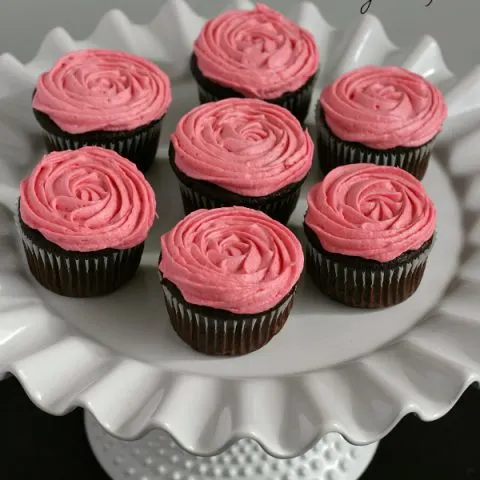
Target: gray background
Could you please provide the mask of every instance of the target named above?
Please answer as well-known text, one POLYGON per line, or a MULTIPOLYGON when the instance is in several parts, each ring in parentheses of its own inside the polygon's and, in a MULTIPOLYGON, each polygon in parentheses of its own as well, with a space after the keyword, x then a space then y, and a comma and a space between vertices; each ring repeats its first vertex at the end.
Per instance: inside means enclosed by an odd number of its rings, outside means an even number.
MULTIPOLYGON (((24 62, 29 61, 35 54, 43 38, 49 30, 57 26, 64 26, 76 40, 90 35, 102 14, 113 8, 122 9, 135 23, 146 23, 154 17, 164 0, 0 0, 0 52, 10 52, 24 62)), ((431 6, 426 9, 424 5, 429 0, 372 0, 370 11, 381 19, 389 35, 394 42, 401 45, 414 43, 421 35, 428 33, 437 39, 441 46, 448 66, 457 74, 463 74, 480 61, 480 42, 477 37, 480 30, 480 0, 434 0, 431 6)), ((365 0, 314 0, 328 22, 337 27, 343 27, 352 22, 360 16, 360 8, 365 0)), ((200 13, 209 16, 224 8, 227 2, 223 0, 190 0, 191 5, 200 13)), ((269 5, 282 11, 287 11, 288 7, 300 0, 263 0, 269 5)))

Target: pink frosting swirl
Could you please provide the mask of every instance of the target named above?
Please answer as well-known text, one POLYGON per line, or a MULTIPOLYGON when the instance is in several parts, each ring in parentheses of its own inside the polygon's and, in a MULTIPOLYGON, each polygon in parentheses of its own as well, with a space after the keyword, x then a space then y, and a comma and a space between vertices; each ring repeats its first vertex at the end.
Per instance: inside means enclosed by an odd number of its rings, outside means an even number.
POLYGON ((314 147, 308 132, 303 130, 297 119, 288 111, 282 107, 259 100, 230 98, 225 100, 205 104, 195 108, 186 114, 180 121, 171 137, 175 152, 175 162, 178 168, 189 177, 210 182, 241 195, 257 197, 267 195, 277 191, 290 184, 300 181, 307 175, 312 163, 314 147))
POLYGON ((308 193, 308 208, 305 222, 316 234, 323 248, 329 252, 385 262, 391 261, 407 251, 418 249, 433 236, 436 222, 436 210, 421 183, 409 173, 399 168, 366 164, 354 164, 336 168, 327 175, 322 182, 316 184, 308 193))
POLYGON ((375 149, 388 149, 400 146, 407 147, 415 147, 423 145, 435 137, 439 132, 447 114, 447 108, 442 94, 439 89, 420 75, 399 67, 387 67, 365 66, 346 73, 324 89, 320 98, 320 103, 325 115, 326 123, 335 135, 345 141, 357 142, 375 149))
POLYGON ((74 134, 96 131, 112 131, 131 130, 159 119, 164 115, 172 100, 169 78, 161 69, 151 62, 138 56, 122 52, 98 49, 88 49, 69 53, 59 59, 50 71, 43 73, 39 78, 33 100, 33 108, 46 114, 64 131, 74 134))
POLYGON ((193 304, 225 310, 234 313, 253 314, 263 312, 275 306, 287 295, 297 282, 303 269, 304 258, 301 244, 291 231, 261 212, 242 207, 226 207, 210 210, 198 210, 185 217, 170 231, 161 237, 161 258, 159 269, 165 278, 175 284, 187 301, 193 304))
POLYGON ((314 38, 311 34, 286 18, 278 12, 263 4, 257 4, 254 9, 247 11, 239 10, 227 11, 206 23, 194 45, 194 50, 199 68, 204 75, 222 85, 232 88, 246 96, 264 99, 271 99, 279 97, 285 93, 297 90, 305 84, 310 77, 317 72, 319 61, 319 55, 314 38))
POLYGON ((20 183, 20 215, 25 224, 38 231, 48 240, 66 250, 82 252, 97 251, 110 248, 117 249, 126 249, 139 245, 145 240, 154 220, 156 205, 154 191, 134 164, 111 150, 94 147, 83 147, 77 150, 54 152, 44 156, 29 176, 20 183))

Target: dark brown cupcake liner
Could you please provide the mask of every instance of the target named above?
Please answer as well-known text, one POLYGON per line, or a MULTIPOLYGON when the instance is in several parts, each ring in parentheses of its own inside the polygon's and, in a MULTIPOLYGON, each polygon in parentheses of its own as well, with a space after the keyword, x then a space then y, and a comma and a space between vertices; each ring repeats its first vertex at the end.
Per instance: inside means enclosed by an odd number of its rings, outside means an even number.
MULTIPOLYGON (((288 92, 277 98, 273 99, 266 99, 266 101, 283 107, 290 111, 299 121, 303 125, 308 114, 312 98, 313 90, 317 73, 310 77, 302 87, 293 92, 288 92)), ((228 98, 245 98, 243 94, 229 87, 223 86, 204 76, 199 68, 196 56, 192 53, 190 64, 191 72, 197 84, 198 88, 199 100, 201 104, 220 100, 228 98)))
MULTIPOLYGON (((393 306, 406 300, 415 292, 421 283, 429 254, 433 245, 433 238, 416 251, 410 251, 393 261, 384 264, 380 262, 362 259, 355 261, 355 257, 344 256, 337 254, 332 254, 314 245, 315 242, 307 241, 306 248, 306 270, 322 293, 334 300, 351 307, 368 308, 381 308, 393 306)), ((307 237, 311 236, 306 231, 307 237)))
POLYGON ((36 280, 47 289, 59 295, 70 297, 94 297, 108 294, 118 289, 133 278, 138 269, 144 249, 144 243, 129 249, 120 250, 108 249, 95 252, 79 252, 67 251, 48 241, 37 231, 29 228, 17 217, 18 225, 29 269, 36 280))
POLYGON ((275 220, 287 224, 298 202, 300 196, 301 188, 305 179, 285 187, 278 191, 266 196, 256 197, 248 197, 240 195, 208 182, 194 179, 189 177, 179 170, 175 163, 175 152, 172 144, 170 144, 169 155, 171 166, 179 181, 180 191, 185 214, 188 214, 199 209, 209 209, 234 206, 241 206, 261 211, 265 213, 275 220))
POLYGON ((86 146, 96 146, 113 150, 122 156, 130 160, 144 173, 151 167, 155 158, 158 148, 161 133, 161 129, 163 117, 144 126, 142 126, 130 131, 95 131, 78 134, 71 134, 62 130, 44 113, 34 109, 34 114, 43 131, 43 137, 45 146, 48 152, 67 150, 74 150, 86 146))
POLYGON ((326 123, 324 114, 321 108, 317 104, 316 115, 317 145, 319 163, 321 171, 326 174, 338 166, 360 163, 369 163, 381 166, 392 166, 401 168, 410 173, 418 179, 422 180, 427 170, 436 137, 424 145, 417 147, 396 147, 391 149, 381 150, 375 150, 359 143, 343 141, 334 134, 326 123))
POLYGON ((162 277, 160 273, 166 305, 172 327, 179 337, 194 350, 207 355, 216 356, 241 356, 255 351, 266 345, 283 327, 291 311, 296 290, 296 286, 273 308, 267 311, 251 315, 234 314, 226 311, 195 305, 188 303, 175 285, 162 277))

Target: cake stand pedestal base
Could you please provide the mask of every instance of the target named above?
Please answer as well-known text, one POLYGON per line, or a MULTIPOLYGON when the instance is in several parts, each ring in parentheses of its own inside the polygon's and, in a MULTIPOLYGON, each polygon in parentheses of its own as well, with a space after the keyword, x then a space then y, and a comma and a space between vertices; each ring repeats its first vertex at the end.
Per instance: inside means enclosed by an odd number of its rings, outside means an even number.
POLYGON ((354 446, 348 443, 339 434, 328 434, 323 438, 310 450, 303 455, 290 459, 278 459, 267 454, 255 441, 248 439, 240 440, 220 454, 212 457, 197 457, 182 450, 167 433, 160 431, 151 432, 141 439, 133 441, 122 441, 105 432, 92 415, 86 413, 85 421, 87 436, 94 454, 102 467, 113 480, 268 480, 358 480, 370 462, 378 445, 354 446))

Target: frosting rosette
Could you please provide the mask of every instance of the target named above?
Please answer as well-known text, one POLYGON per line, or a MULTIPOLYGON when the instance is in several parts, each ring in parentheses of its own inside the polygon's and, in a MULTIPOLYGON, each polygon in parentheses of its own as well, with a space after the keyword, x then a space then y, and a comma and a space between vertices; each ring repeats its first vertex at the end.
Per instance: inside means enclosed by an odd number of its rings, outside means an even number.
POLYGON ((317 236, 323 248, 328 252, 374 260, 385 263, 395 259, 405 252, 418 249, 434 235, 436 221, 436 209, 420 182, 410 174, 399 168, 364 164, 354 164, 336 168, 327 175, 322 182, 318 183, 309 191, 307 200, 308 206, 305 223, 317 236))
POLYGON ((253 314, 269 310, 275 306, 290 292, 297 282, 303 269, 304 259, 301 244, 291 231, 261 212, 242 207, 226 207, 210 210, 198 210, 185 217, 170 231, 161 237, 161 258, 159 269, 163 276, 178 288, 187 302, 194 304, 228 311, 232 313, 253 314))
POLYGON ((113 151, 96 147, 83 147, 73 151, 69 150, 51 153, 44 156, 29 176, 20 183, 20 215, 23 222, 31 228, 37 230, 49 241, 68 251, 87 252, 109 249, 127 249, 137 246, 145 240, 154 220, 156 205, 154 191, 134 164, 113 151))
POLYGON ((46 114, 63 130, 72 134, 76 134, 94 131, 116 131, 131 130, 159 119, 164 115, 172 100, 170 82, 166 74, 152 62, 135 55, 123 52, 99 49, 88 49, 69 53, 60 58, 50 70, 39 77, 32 105, 34 109, 46 114))
POLYGON ((307 131, 303 130, 297 119, 287 110, 279 106, 256 99, 230 99, 207 103, 195 108, 182 117, 171 137, 172 144, 175 151, 175 163, 179 170, 189 177, 210 182, 232 192, 245 196, 258 197, 268 195, 305 178, 312 165, 314 145, 307 131))
POLYGON ((421 76, 401 67, 388 67, 364 66, 353 70, 344 74, 324 89, 320 98, 320 104, 325 116, 325 120, 328 126, 336 136, 345 141, 360 143, 371 148, 384 150, 397 147, 419 147, 430 141, 438 134, 447 115, 447 108, 442 94, 437 87, 421 76))
POLYGON ((252 10, 234 10, 228 11, 208 21, 204 26, 194 45, 194 51, 199 68, 204 75, 220 84, 231 88, 248 97, 271 99, 279 97, 285 93, 295 91, 304 85, 317 71, 319 62, 319 53, 313 36, 307 31, 291 21, 278 12, 263 4, 257 4, 252 10))

